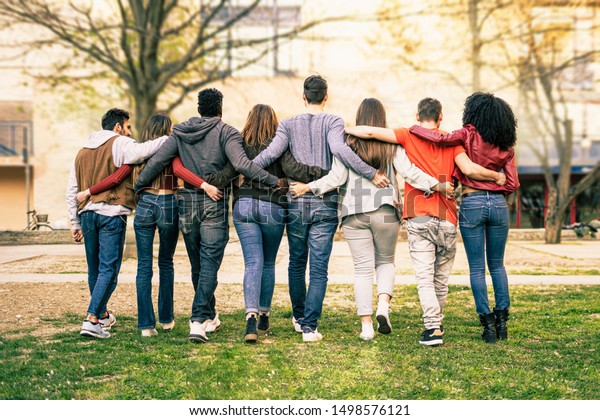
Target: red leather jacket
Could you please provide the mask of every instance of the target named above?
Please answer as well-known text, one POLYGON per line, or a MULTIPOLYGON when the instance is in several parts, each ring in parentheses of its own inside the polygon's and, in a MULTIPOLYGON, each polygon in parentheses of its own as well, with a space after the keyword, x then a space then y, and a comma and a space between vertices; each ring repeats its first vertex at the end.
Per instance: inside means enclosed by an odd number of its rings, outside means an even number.
POLYGON ((500 186, 493 182, 487 181, 478 181, 465 176, 458 167, 454 168, 453 177, 457 179, 465 186, 481 190, 494 191, 506 193, 511 193, 517 190, 519 186, 518 176, 513 147, 505 151, 489 143, 485 142, 475 127, 471 125, 467 125, 460 129, 452 132, 444 134, 422 127, 418 125, 414 125, 408 130, 413 134, 422 139, 436 143, 442 146, 448 146, 463 145, 469 158, 474 162, 488 169, 499 172, 503 170, 506 176, 506 185, 500 186))

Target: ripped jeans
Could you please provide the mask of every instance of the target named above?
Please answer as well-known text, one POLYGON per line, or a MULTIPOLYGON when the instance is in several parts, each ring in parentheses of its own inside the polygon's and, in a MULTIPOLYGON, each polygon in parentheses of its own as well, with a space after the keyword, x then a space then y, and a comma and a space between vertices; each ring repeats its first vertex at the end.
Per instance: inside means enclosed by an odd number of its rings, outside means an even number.
POLYGON ((421 216, 408 219, 407 225, 410 254, 413 262, 417 284, 418 293, 423 312, 423 317, 425 329, 436 329, 440 327, 443 319, 443 307, 446 301, 448 293, 448 281, 456 253, 456 247, 457 227, 448 221, 433 217, 421 216))

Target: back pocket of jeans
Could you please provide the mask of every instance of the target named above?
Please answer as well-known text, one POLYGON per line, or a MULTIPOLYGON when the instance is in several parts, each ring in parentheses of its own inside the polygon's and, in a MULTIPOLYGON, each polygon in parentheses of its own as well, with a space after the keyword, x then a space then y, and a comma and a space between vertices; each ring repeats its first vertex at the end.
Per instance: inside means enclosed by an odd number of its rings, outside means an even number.
POLYGON ((478 225, 481 221, 483 216, 484 206, 461 206, 459 212, 459 222, 460 226, 467 227, 474 227, 478 225))

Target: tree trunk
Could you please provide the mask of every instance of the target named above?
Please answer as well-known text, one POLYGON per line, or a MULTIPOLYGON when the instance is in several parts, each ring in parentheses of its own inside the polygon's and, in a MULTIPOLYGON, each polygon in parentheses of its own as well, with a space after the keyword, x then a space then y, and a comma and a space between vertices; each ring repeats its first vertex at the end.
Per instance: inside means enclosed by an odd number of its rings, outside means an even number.
POLYGON ((561 234, 563 223, 564 218, 564 214, 560 215, 561 214, 554 213, 551 218, 549 212, 549 216, 546 221, 545 236, 545 244, 561 244, 561 234))
POLYGON ((132 117, 134 120, 134 124, 137 132, 134 134, 134 138, 139 139, 143 128, 147 121, 149 117, 153 115, 156 111, 157 107, 157 98, 147 97, 135 97, 135 113, 132 117))
POLYGON ((471 50, 472 72, 472 90, 476 92, 481 90, 481 70, 482 66, 481 53, 481 48, 482 46, 478 14, 479 0, 470 0, 468 6, 468 13, 471 38, 471 50))
POLYGON ((127 229, 126 232, 125 242, 123 254, 123 260, 131 258, 137 259, 137 249, 135 237, 135 233, 133 229, 127 229))
POLYGON ((561 212, 558 206, 558 192, 556 188, 550 186, 548 194, 548 211, 546 216, 545 239, 545 243, 550 244, 558 244, 561 240, 561 234, 564 217, 564 211, 561 212))

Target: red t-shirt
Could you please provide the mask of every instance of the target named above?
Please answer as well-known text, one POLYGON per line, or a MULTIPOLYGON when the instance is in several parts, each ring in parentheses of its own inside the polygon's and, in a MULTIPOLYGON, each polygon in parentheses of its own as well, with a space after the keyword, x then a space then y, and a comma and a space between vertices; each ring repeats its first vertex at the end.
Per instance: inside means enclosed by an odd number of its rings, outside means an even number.
MULTIPOLYGON (((421 139, 410 133, 407 128, 394 129, 397 142, 405 148, 408 157, 413 163, 425 172, 443 182, 451 181, 455 165, 454 158, 465 151, 464 146, 440 147, 430 142, 421 139)), ((405 194, 403 218, 411 218, 419 216, 432 216, 457 224, 457 214, 455 200, 447 199, 443 194, 437 193, 425 197, 423 192, 405 182, 405 194)))

